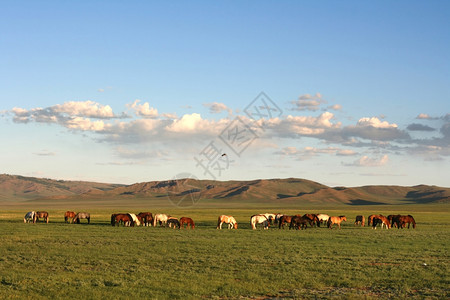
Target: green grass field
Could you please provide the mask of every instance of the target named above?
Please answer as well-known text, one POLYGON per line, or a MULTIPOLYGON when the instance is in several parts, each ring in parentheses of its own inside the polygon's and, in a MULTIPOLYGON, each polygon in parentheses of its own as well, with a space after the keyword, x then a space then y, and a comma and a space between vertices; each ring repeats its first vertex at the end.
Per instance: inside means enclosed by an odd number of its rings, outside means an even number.
POLYGON ((153 209, 91 208, 92 224, 65 224, 63 217, 65 209, 50 210, 50 224, 24 224, 22 219, 27 209, 15 208, 0 212, 0 298, 71 298, 114 299, 148 298, 155 299, 182 298, 192 299, 205 298, 296 298, 300 299, 347 298, 374 299, 379 297, 386 298, 448 299, 450 295, 450 235, 450 214, 448 205, 419 205, 355 207, 343 206, 324 208, 312 207, 300 209, 251 206, 235 209, 206 205, 190 209, 164 208, 153 209), (340 231, 325 228, 313 228, 300 231, 274 229, 254 231, 250 229, 249 216, 266 211, 288 213, 320 212, 335 215, 344 214, 349 218, 340 231), (148 227, 113 227, 108 223, 112 212, 140 212, 138 211, 164 212, 178 217, 187 216, 194 218, 196 230, 178 230, 148 227), (394 213, 413 214, 418 224, 416 229, 375 230, 352 226, 356 214, 368 215, 373 213, 389 214, 394 213), (215 230, 219 214, 233 214, 240 225, 238 230, 215 230))

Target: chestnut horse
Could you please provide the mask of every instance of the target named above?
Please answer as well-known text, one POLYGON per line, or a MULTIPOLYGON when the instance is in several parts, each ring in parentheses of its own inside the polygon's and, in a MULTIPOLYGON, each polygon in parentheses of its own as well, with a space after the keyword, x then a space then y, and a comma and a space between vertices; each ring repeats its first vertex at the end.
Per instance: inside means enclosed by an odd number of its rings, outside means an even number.
POLYGON ((36 213, 35 211, 31 211, 27 213, 24 217, 24 223, 31 223, 31 222, 35 223, 36 219, 36 213))
POLYGON ((189 228, 194 229, 195 227, 194 221, 190 218, 186 217, 182 217, 181 219, 180 217, 180 229, 183 228, 184 228, 184 224, 188 225, 186 227, 187 230, 189 228))
POLYGON ((361 225, 363 228, 365 224, 365 217, 362 215, 357 215, 355 220, 354 225, 361 225))
POLYGON ((75 214, 75 217, 73 217, 72 222, 75 223, 80 224, 80 220, 83 219, 87 219, 89 225, 90 223, 90 213, 82 212, 75 214))
POLYGON ((407 223, 408 225, 408 229, 410 228, 410 224, 412 224, 412 226, 415 230, 416 226, 416 223, 413 217, 414 216, 408 215, 406 216, 400 216, 399 221, 399 228, 405 228, 407 223))
POLYGON ((67 223, 71 223, 73 219, 76 215, 76 213, 72 211, 66 211, 64 215, 65 222, 67 223))
POLYGON ((228 229, 237 229, 238 227, 238 225, 234 217, 226 215, 222 215, 218 217, 218 222, 217 229, 222 229, 222 225, 223 223, 227 223, 228 225, 228 229))
POLYGON ((332 225, 335 224, 337 224, 340 230, 341 228, 340 222, 341 223, 343 221, 347 221, 347 220, 346 216, 331 216, 328 221, 327 224, 328 228, 332 229, 332 225))
POLYGON ((381 224, 381 227, 382 229, 384 225, 386 228, 387 229, 391 228, 391 225, 387 217, 386 217, 382 215, 375 215, 372 219, 372 229, 376 229, 378 224, 381 224))
POLYGON ((121 213, 119 214, 112 214, 111 217, 111 225, 114 226, 117 224, 117 226, 120 226, 120 223, 123 223, 124 226, 134 226, 134 223, 132 218, 130 214, 121 213))
POLYGON ((143 224, 143 226, 151 226, 153 222, 153 218, 152 213, 148 212, 141 212, 136 216, 141 219, 141 221, 143 224))
POLYGON ((283 215, 279 220, 279 229, 284 229, 284 225, 287 223, 290 224, 293 216, 283 215))
POLYGON ((38 211, 37 213, 36 211, 35 218, 37 223, 39 220, 39 218, 43 218, 46 223, 50 222, 49 221, 48 212, 44 211, 38 211))

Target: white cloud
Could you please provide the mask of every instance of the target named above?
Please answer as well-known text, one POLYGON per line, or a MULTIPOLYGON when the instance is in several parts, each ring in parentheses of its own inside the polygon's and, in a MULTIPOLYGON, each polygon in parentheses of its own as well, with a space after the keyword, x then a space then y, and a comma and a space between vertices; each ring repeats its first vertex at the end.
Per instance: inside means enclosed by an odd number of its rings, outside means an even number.
POLYGON ((322 96, 319 92, 314 95, 306 94, 299 96, 300 97, 296 100, 290 102, 295 106, 291 109, 293 110, 302 111, 308 110, 309 111, 316 111, 320 109, 320 105, 328 102, 322 98, 322 96))
POLYGON ((415 118, 420 119, 433 119, 433 118, 429 116, 430 115, 423 113, 421 113, 415 118))
POLYGON ((386 165, 388 163, 389 159, 388 155, 384 155, 380 158, 371 158, 367 156, 363 156, 359 159, 355 161, 351 164, 343 164, 349 166, 368 167, 378 167, 386 165))
POLYGON ((209 108, 210 113, 217 114, 225 111, 228 112, 228 115, 232 115, 232 109, 228 108, 225 104, 216 102, 212 102, 214 103, 205 103, 202 105, 208 108, 209 108))
POLYGON ((87 100, 89 101, 72 101, 66 102, 62 104, 58 104, 50 108, 51 113, 52 112, 65 114, 71 116, 76 116, 98 118, 114 118, 115 116, 112 109, 109 105, 102 105, 93 101, 87 100))
POLYGON ((336 105, 328 106, 328 109, 330 109, 338 111, 342 110, 342 105, 338 104, 334 104, 336 105))
POLYGON ((360 126, 365 127, 370 126, 376 128, 396 128, 398 127, 397 124, 390 124, 386 121, 382 121, 380 120, 376 117, 373 117, 369 118, 362 118, 358 120, 357 126, 360 126))
POLYGON ((148 102, 145 102, 143 105, 138 103, 142 101, 138 99, 136 99, 133 103, 129 104, 127 104, 127 107, 134 110, 135 114, 138 116, 145 117, 154 118, 158 117, 158 110, 150 106, 148 102))

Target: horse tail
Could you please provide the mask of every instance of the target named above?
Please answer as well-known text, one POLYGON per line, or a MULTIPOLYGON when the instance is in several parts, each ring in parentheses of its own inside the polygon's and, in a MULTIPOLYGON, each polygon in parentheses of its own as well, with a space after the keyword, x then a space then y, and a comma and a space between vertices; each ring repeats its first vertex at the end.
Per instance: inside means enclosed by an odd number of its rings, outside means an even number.
POLYGON ((412 215, 408 215, 411 219, 412 225, 413 223, 413 228, 415 229, 416 228, 416 224, 415 220, 412 215))
POLYGON ((330 217, 327 222, 327 227, 330 228, 331 228, 332 220, 331 222, 331 217, 330 217))
POLYGON ((218 219, 217 228, 215 229, 221 229, 219 228, 221 221, 221 216, 219 216, 218 219))

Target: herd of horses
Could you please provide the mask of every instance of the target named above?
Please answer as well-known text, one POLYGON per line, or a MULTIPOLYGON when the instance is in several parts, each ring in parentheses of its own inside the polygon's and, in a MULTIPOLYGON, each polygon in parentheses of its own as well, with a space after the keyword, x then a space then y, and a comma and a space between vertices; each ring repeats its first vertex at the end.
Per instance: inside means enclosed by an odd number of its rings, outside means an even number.
MULTIPOLYGON (((270 226, 277 225, 279 229, 284 229, 288 223, 290 229, 302 230, 311 227, 325 225, 332 230, 334 224, 341 228, 341 222, 347 221, 346 216, 330 216, 326 214, 318 214, 290 215, 267 213, 262 214, 257 214, 250 217, 250 224, 252 229, 256 230, 258 224, 264 229, 269 229, 270 226)), ((155 226, 183 229, 195 229, 195 224, 192 218, 186 217, 177 218, 166 214, 159 213, 154 215, 150 212, 140 212, 139 214, 127 213, 116 213, 111 215, 111 225, 132 227, 137 226, 155 226)), ((409 227, 416 228, 416 223, 412 215, 390 215, 386 216, 379 214, 373 214, 368 217, 368 226, 372 226, 372 229, 376 229, 379 224, 381 228, 397 228, 399 229, 409 227)), ((91 213, 67 211, 64 215, 64 219, 66 223, 75 223, 80 224, 82 219, 86 219, 90 225, 91 213)), ((36 223, 41 219, 48 224, 50 215, 45 211, 29 211, 24 218, 24 223, 36 223)), ((217 229, 222 229, 223 223, 227 224, 228 229, 238 229, 238 224, 233 216, 225 215, 218 216, 217 229)), ((354 225, 364 227, 366 218, 362 215, 357 215, 355 219, 354 225)))

